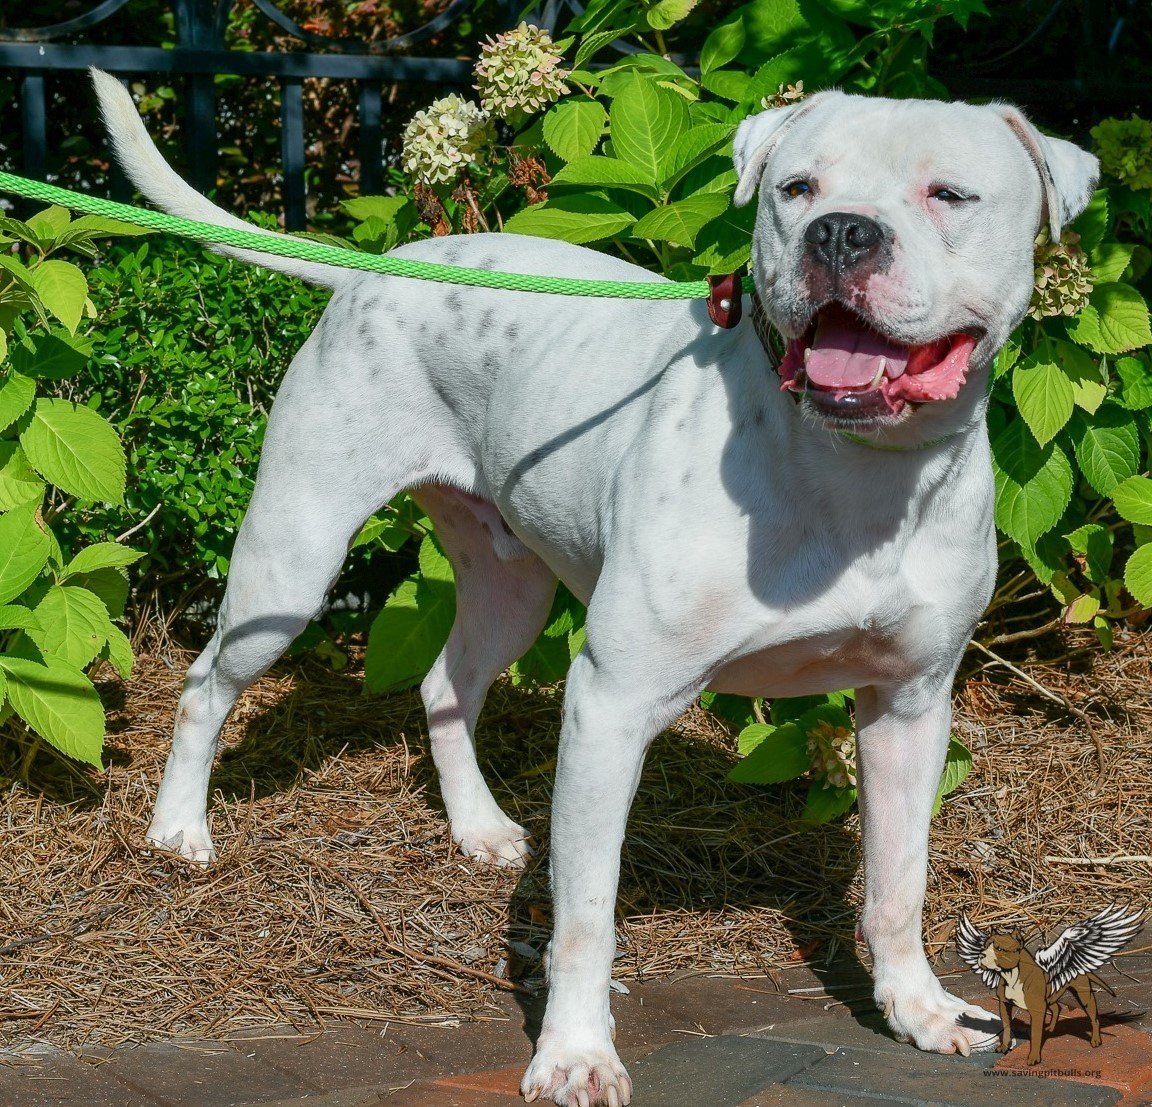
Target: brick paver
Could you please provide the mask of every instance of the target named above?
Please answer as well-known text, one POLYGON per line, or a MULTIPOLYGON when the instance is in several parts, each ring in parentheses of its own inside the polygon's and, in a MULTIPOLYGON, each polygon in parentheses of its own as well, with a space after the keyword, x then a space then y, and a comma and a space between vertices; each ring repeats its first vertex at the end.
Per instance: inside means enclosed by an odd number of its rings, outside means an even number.
MULTIPOLYGON (((1120 997, 1101 996, 1105 1044, 1095 1051, 1088 1045, 1083 1018, 1069 1013, 1045 1045, 1045 1066, 1027 1071, 1025 1044, 1006 1056, 985 1053, 968 1059, 924 1054, 893 1040, 871 1006, 866 979, 857 965, 838 973, 796 966, 765 980, 705 978, 639 985, 612 1000, 620 1031, 617 1044, 635 1083, 634 1107, 852 1107, 885 1102, 915 1106, 972 1107, 1010 1102, 1028 1107, 1152 1107, 1152 1035, 1135 1013, 1152 1004, 1152 958, 1127 959, 1120 997)), ((531 1055, 530 1035, 539 1024, 543 998, 497 998, 491 1019, 454 1028, 332 1023, 324 1034, 306 1038, 289 1029, 237 1034, 227 1042, 152 1044, 77 1057, 44 1051, 0 1063, 0 1107, 398 1107, 516 1107, 521 1074, 531 1055)), ((948 979, 949 988, 989 1007, 994 1001, 972 976, 948 979)), ((1017 1037, 1026 1034, 1026 1016, 1015 1027, 1017 1037)))

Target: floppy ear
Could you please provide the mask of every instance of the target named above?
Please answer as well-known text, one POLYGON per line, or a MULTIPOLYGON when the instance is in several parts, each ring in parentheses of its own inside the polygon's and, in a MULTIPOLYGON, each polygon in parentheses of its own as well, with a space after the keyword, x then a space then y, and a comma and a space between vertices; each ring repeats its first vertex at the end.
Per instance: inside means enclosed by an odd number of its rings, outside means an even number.
POLYGON ((1099 177, 1099 163, 1096 157, 1071 142, 1042 135, 1016 107, 1005 104, 993 104, 993 108, 1006 122, 1024 146, 1040 175, 1045 201, 1042 217, 1046 217, 1053 243, 1059 241, 1063 227, 1077 217, 1088 205, 1099 177))
POLYGON ((757 189, 766 161, 789 128, 833 93, 823 91, 799 103, 767 110, 745 118, 738 127, 733 141, 733 159, 738 178, 734 201, 736 206, 743 206, 751 200, 757 189))

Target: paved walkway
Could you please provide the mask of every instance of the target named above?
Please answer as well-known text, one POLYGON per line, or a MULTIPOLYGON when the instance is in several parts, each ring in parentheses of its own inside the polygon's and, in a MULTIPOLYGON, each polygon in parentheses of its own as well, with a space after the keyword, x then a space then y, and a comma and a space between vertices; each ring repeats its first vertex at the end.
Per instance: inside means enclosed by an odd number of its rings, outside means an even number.
MULTIPOLYGON (((985 1054, 969 1058, 926 1055, 891 1040, 870 1008, 867 979, 856 964, 828 972, 799 965, 764 979, 700 978, 638 986, 612 1001, 620 1032, 617 1044, 635 1082, 635 1107, 854 1107, 878 1102, 965 1106, 1009 1103, 1047 1107, 1152 1105, 1152 1017, 1141 1013, 1152 1005, 1152 952, 1120 958, 1121 972, 1104 970, 1118 997, 1101 994, 1105 1044, 1090 1049, 1085 1019, 1066 1016, 1045 1048, 1045 1064, 1027 1071, 1023 1045, 1008 1055, 985 1054)), ((454 1028, 335 1024, 316 1038, 268 1030, 239 1035, 228 1042, 159 1043, 76 1056, 48 1053, 0 1057, 0 1103, 8 1107, 156 1107, 219 1107, 258 1104, 286 1107, 512 1107, 543 1004, 504 998, 505 1017, 454 1028)), ((987 993, 971 973, 949 979, 949 988, 969 998, 988 1000, 987 993)))

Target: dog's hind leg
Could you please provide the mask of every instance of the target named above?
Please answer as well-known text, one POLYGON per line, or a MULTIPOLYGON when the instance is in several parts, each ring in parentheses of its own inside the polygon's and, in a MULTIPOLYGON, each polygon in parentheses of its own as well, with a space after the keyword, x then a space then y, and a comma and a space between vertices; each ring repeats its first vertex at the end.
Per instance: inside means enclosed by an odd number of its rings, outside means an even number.
POLYGON ((176 715, 173 741, 147 837, 150 842, 205 864, 215 856, 206 817, 207 790, 219 732, 239 695, 277 659, 318 612, 344 561, 350 542, 367 518, 400 490, 427 479, 429 449, 450 457, 450 449, 424 436, 418 446, 403 434, 395 447, 380 442, 380 412, 365 402, 341 404, 337 392, 320 399, 319 389, 330 383, 319 372, 309 343, 294 362, 271 414, 253 498, 238 535, 214 636, 188 672, 176 715))
POLYGON ((487 693, 497 674, 527 651, 544 626, 556 586, 556 578, 540 559, 505 531, 501 516, 493 504, 442 486, 428 486, 415 492, 417 500, 434 521, 437 535, 454 568, 457 593, 455 621, 448 642, 422 684, 421 693, 427 710, 431 747, 454 840, 465 854, 501 866, 521 867, 530 852, 526 830, 502 812, 480 772, 475 753, 475 725, 487 693))

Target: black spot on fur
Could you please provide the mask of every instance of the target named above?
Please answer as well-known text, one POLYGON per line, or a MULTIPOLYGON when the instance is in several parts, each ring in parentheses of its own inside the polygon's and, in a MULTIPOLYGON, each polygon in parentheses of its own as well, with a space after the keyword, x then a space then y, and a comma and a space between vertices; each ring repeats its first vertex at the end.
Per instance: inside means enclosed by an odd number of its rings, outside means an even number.
POLYGON ((758 407, 753 411, 753 421, 756 426, 761 427, 765 424, 765 413, 763 409, 758 407))
POLYGON ((454 289, 447 294, 445 300, 445 304, 449 311, 456 313, 460 311, 462 304, 461 294, 458 290, 454 289))
POLYGON ((518 339, 520 330, 519 324, 512 322, 505 327, 504 334, 506 341, 510 344, 516 343, 518 339))
POLYGON ((440 382, 434 380, 432 383, 434 391, 437 397, 451 412, 455 413, 457 409, 451 394, 440 382))
POLYGON ((691 483, 694 478, 691 470, 686 470, 681 477, 681 484, 686 487, 691 483))
POLYGON ((362 310, 366 312, 375 312, 379 310, 382 302, 380 295, 373 295, 366 298, 362 306, 362 310))

